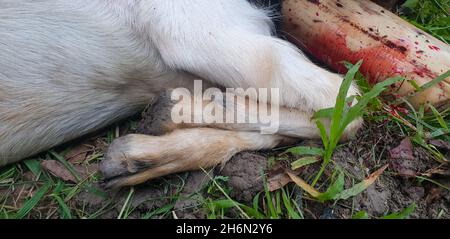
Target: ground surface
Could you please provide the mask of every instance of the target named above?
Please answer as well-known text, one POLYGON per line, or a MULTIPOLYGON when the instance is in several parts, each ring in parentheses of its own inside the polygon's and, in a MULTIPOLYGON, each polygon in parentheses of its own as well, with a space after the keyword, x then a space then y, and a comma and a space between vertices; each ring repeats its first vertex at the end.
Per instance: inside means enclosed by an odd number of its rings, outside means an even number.
MULTIPOLYGON (((383 174, 376 183, 355 198, 332 203, 323 204, 307 198, 301 198, 302 192, 298 188, 294 193, 305 218, 351 218, 356 212, 365 211, 371 217, 380 217, 392 212, 402 211, 413 203, 417 205, 415 211, 411 214, 411 218, 450 218, 450 191, 429 182, 420 182, 413 175, 423 174, 432 169, 438 168, 440 164, 428 156, 422 148, 415 147, 412 153, 413 157, 409 158, 408 153, 401 153, 400 157, 394 159, 388 151, 392 151, 403 139, 389 133, 386 126, 370 125, 368 129, 360 133, 356 139, 338 148, 334 156, 334 160, 338 166, 344 169, 355 181, 360 181, 367 177, 373 169, 388 164, 393 165, 392 169, 383 174)), ((226 177, 226 181, 223 185, 229 193, 230 197, 245 204, 251 204, 256 195, 264 189, 263 171, 268 173, 279 170, 280 165, 269 167, 267 154, 255 152, 245 152, 237 155, 226 165, 224 169, 212 171, 210 176, 201 171, 168 177, 164 180, 149 183, 136 189, 131 205, 138 208, 130 217, 139 218, 145 216, 148 212, 158 210, 165 206, 173 204, 172 214, 164 215, 171 217, 175 215, 179 218, 205 218, 211 213, 209 208, 205 208, 205 199, 211 196, 211 177, 226 177), (180 186, 182 179, 184 179, 184 186, 180 186), (172 201, 170 197, 177 198, 172 201)), ((317 172, 319 164, 302 169, 300 174, 305 178, 317 172)), ((443 175, 436 175, 437 181, 450 188, 450 180, 443 175)), ((117 200, 124 201, 129 191, 125 190, 117 195, 117 200)), ((230 210, 223 216, 234 217, 239 216, 238 212, 230 210)), ((98 210, 104 203, 95 202, 93 209, 98 210)), ((118 216, 121 207, 115 209, 114 216, 118 216)), ((325 173, 331 175, 333 167, 325 173)), ((346 182, 349 187, 351 180, 346 182)), ((218 198, 224 197, 219 194, 218 198)), ((305 142, 310 144, 315 142, 305 142)))
MULTIPOLYGON (((264 187, 277 188, 276 184, 290 182, 280 175, 289 170, 289 163, 298 158, 292 155, 280 156, 284 149, 268 152, 244 152, 237 155, 222 169, 211 170, 208 175, 205 171, 191 172, 168 176, 133 188, 125 188, 118 192, 105 191, 97 184, 102 177, 94 176, 98 160, 96 155, 101 155, 106 148, 109 132, 97 137, 76 143, 68 153, 57 153, 58 149, 49 154, 41 156, 47 160, 37 162, 39 169, 32 171, 34 159, 15 167, 11 175, 14 183, 6 187, 7 180, 2 178, 0 184, 3 216, 11 216, 7 212, 19 211, 28 205, 29 201, 44 187, 47 180, 51 181, 53 185, 40 200, 30 210, 26 217, 41 218, 59 218, 63 217, 80 218, 238 218, 246 217, 226 197, 231 197, 234 201, 256 208, 267 217, 289 218, 294 216, 286 212, 286 202, 280 198, 280 190, 265 192, 264 187), (267 197, 279 208, 279 212, 271 215, 268 205, 267 197), (61 162, 68 162, 81 180, 77 180, 61 162), (60 203, 56 197, 60 198, 64 203, 60 203), (63 157, 64 161, 58 160, 63 157)), ((356 139, 338 147, 333 157, 333 163, 325 172, 324 180, 315 187, 323 191, 336 168, 340 168, 346 174, 345 187, 349 187, 365 178, 376 169, 386 164, 390 165, 375 183, 356 196, 349 199, 323 203, 318 202, 294 184, 290 183, 282 189, 300 218, 351 218, 359 212, 371 218, 378 218, 394 212, 400 212, 415 202, 416 207, 410 218, 450 218, 450 180, 448 168, 437 161, 423 148, 410 144, 408 139, 393 132, 388 123, 382 124, 368 123, 367 128, 359 133, 356 139), (434 182, 421 180, 422 174, 434 182)), ((320 163, 306 166, 294 172, 300 177, 308 181, 317 173, 320 163)), ((449 160, 449 144, 441 142, 440 150, 449 160)), ((304 141, 299 145, 320 146, 320 142, 304 141)), ((128 127, 117 129, 110 132, 129 132, 128 127)))

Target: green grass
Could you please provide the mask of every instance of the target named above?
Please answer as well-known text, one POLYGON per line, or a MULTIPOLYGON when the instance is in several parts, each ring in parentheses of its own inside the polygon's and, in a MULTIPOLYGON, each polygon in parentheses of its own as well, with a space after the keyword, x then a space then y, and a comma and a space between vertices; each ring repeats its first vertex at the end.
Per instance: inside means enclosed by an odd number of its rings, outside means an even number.
MULTIPOLYGON (((253 200, 252 205, 245 205, 234 200, 230 196, 225 193, 225 190, 221 189, 225 198, 207 198, 204 203, 208 213, 207 216, 208 219, 223 219, 230 215, 234 215, 239 218, 247 219, 251 218, 256 219, 279 219, 283 218, 288 219, 304 219, 303 213, 295 196, 296 192, 287 187, 274 192, 269 192, 266 184, 264 191, 257 194, 253 200)), ((220 186, 213 181, 213 185, 216 187, 220 187, 220 186)))
MULTIPOLYGON (((385 169, 387 165, 377 171, 361 182, 355 182, 354 178, 342 169, 337 167, 329 178, 318 188, 326 188, 323 193, 315 188, 329 164, 336 165, 332 160, 333 154, 346 127, 355 119, 362 117, 369 121, 393 121, 394 123, 391 129, 404 137, 411 137, 418 147, 423 147, 437 162, 447 162, 443 154, 427 142, 431 139, 441 139, 449 142, 449 134, 450 118, 448 109, 440 111, 428 104, 430 110, 426 111, 423 105, 417 112, 404 98, 396 104, 387 104, 379 96, 391 85, 404 80, 401 76, 388 79, 372 87, 368 87, 358 70, 361 64, 361 62, 351 67, 342 84, 335 107, 317 112, 314 118, 322 133, 323 148, 301 146, 288 149, 281 155, 290 154, 300 158, 291 164, 293 170, 318 162, 318 158, 322 158, 322 165, 316 176, 306 181, 291 174, 294 181, 306 194, 309 200, 323 202, 332 201, 335 205, 340 200, 350 199, 358 195, 372 185, 385 169), (362 95, 357 97, 353 96, 346 98, 350 83, 354 80, 358 81, 364 89, 362 95), (352 186, 345 190, 344 186, 346 177, 354 182, 352 186), (410 109, 405 113, 394 111, 394 108, 399 109, 406 106, 410 109), (324 120, 329 120, 330 129, 325 127, 324 120), (351 105, 354 99, 358 99, 356 104, 351 105)), ((242 205, 229 198, 209 201, 208 208, 211 213, 210 218, 219 218, 225 215, 227 210, 237 207, 253 218, 269 218, 273 219, 282 218, 303 218, 304 213, 300 208, 297 202, 286 192, 293 189, 286 187, 274 192, 269 192, 266 185, 265 191, 254 199, 252 207, 242 205)), ((414 211, 417 206, 413 203, 402 211, 392 213, 379 218, 383 219, 401 219, 408 218, 414 211)), ((450 75, 450 71, 438 77, 429 84, 417 88, 418 93, 440 82, 450 75)), ((367 218, 371 217, 365 212, 359 211, 352 218, 367 218)), ((430 179, 418 176, 421 181, 429 181, 447 190, 448 188, 430 179)), ((225 191, 221 191, 226 195, 225 191)))
MULTIPOLYGON (((291 184, 271 193, 265 183, 265 189, 256 196, 250 204, 244 204, 236 201, 230 197, 231 189, 227 187, 227 177, 215 177, 209 185, 201 191, 206 195, 199 199, 197 206, 204 209, 208 218, 268 218, 277 219, 281 218, 300 219, 312 216, 307 206, 314 203, 340 206, 343 199, 352 200, 369 186, 369 182, 348 172, 333 161, 333 154, 340 145, 339 141, 346 126, 354 119, 361 116, 372 124, 386 124, 389 131, 403 138, 409 136, 417 147, 421 147, 438 162, 446 162, 445 156, 430 143, 430 139, 439 139, 450 142, 449 128, 450 124, 450 109, 437 109, 429 105, 416 109, 411 106, 405 98, 394 104, 387 104, 377 96, 389 85, 401 79, 394 78, 374 87, 369 87, 363 76, 357 72, 359 64, 355 64, 345 78, 335 108, 317 112, 315 119, 322 132, 323 147, 296 147, 289 149, 278 157, 274 157, 272 161, 283 160, 285 154, 296 158, 291 166, 296 169, 322 163, 315 175, 311 175, 301 182, 304 188, 291 184), (354 79, 365 94, 357 98, 358 104, 350 107, 348 103, 355 98, 345 98, 350 82, 354 79), (330 128, 325 127, 324 119, 330 121, 330 128), (327 170, 331 175, 324 175, 327 170)), ((130 204, 136 193, 135 188, 127 189, 125 201, 115 201, 105 192, 99 189, 95 185, 99 178, 96 174, 82 178, 65 158, 65 154, 73 147, 69 146, 64 149, 51 151, 36 158, 30 159, 18 164, 0 169, 0 218, 60 218, 64 219, 83 218, 99 218, 112 212, 118 212, 117 218, 126 219, 139 210, 139 206, 130 204), (77 179, 76 183, 64 182, 41 168, 40 161, 45 159, 59 161, 77 179), (105 200, 104 205, 94 211, 89 211, 84 203, 76 199, 83 191, 105 200)), ((403 6, 402 17, 444 42, 450 43, 450 20, 449 16, 450 0, 407 0, 403 6)), ((184 182, 179 182, 176 193, 169 197, 166 205, 141 214, 141 218, 174 218, 176 214, 173 210, 184 182)), ((387 212, 383 217, 375 217, 363 210, 358 211, 352 206, 348 208, 355 219, 376 218, 398 219, 407 218, 414 212, 417 205, 413 203, 398 212, 387 212)), ((113 127, 98 138, 106 144, 111 143, 117 136, 117 127, 113 127)), ((103 155, 100 149, 90 153, 85 165, 92 164, 103 159, 103 155)), ((417 184, 428 182, 449 191, 447 186, 425 176, 416 176, 417 184)), ((381 155, 373 154, 372 160, 376 166, 372 171, 381 167, 380 162, 381 155)), ((168 185, 164 184, 167 195, 171 191, 168 185)), ((443 78, 441 77, 429 84, 435 84, 443 78)), ((422 90, 431 85, 426 85, 416 90, 422 90)), ((150 198, 148 200, 158 200, 161 198, 150 198)), ((135 125, 134 121, 126 124, 135 125)), ((437 217, 442 216, 443 210, 437 217)))
POLYGON ((427 32, 446 43, 450 43, 450 1, 446 0, 407 0, 402 7, 403 17, 417 27, 427 32))
POLYGON ((349 71, 345 77, 336 100, 336 106, 332 109, 326 109, 316 112, 313 118, 316 122, 317 125, 320 130, 324 148, 323 163, 319 173, 317 175, 312 184, 313 187, 317 183, 328 164, 330 163, 332 155, 347 127, 351 123, 355 120, 363 116, 368 105, 369 104, 377 100, 377 98, 387 87, 403 80, 403 78, 399 77, 391 78, 377 84, 369 91, 364 93, 361 97, 351 96, 347 98, 348 91, 363 61, 361 61, 349 69, 349 71), (322 118, 330 119, 330 128, 326 129, 324 124, 322 118), (352 106, 348 106, 351 105, 355 98, 357 98, 357 103, 352 106))
MULTIPOLYGON (((96 174, 89 175, 83 179, 74 168, 74 165, 70 163, 65 159, 65 154, 72 148, 70 146, 66 148, 58 151, 54 150, 48 152, 36 158, 26 160, 21 163, 0 169, 0 218, 60 218, 64 219, 83 218, 94 218, 102 214, 105 209, 100 209, 99 211, 91 213, 86 212, 83 207, 76 207, 76 198, 82 191, 87 192, 107 200, 107 193, 94 186, 100 177, 96 174), (60 162, 77 180, 77 182, 65 182, 42 169, 40 163, 43 160, 54 160, 60 162)), ((102 159, 103 155, 95 151, 86 158, 86 162, 82 165, 86 166, 102 159)), ((108 137, 101 138, 97 139, 106 141, 108 137)), ((109 132, 114 132, 115 128, 108 131, 109 132)), ((107 137, 112 133, 105 133, 107 137)))

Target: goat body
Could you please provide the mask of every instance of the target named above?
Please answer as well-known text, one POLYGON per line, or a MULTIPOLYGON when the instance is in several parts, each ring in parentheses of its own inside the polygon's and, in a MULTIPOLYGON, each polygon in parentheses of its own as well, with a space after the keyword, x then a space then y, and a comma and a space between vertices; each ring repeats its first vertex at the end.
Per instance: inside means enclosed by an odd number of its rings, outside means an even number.
MULTIPOLYGON (((276 135, 260 135, 252 126, 245 124, 196 124, 180 126, 167 123, 159 125, 168 131, 162 136, 130 135, 116 140, 105 157, 102 170, 106 178, 113 178, 111 186, 130 185, 170 173, 212 166, 226 162, 235 152, 274 147, 290 138, 318 138, 320 133, 309 119, 314 111, 334 105, 342 78, 314 65, 291 44, 272 35, 273 25, 267 11, 256 7, 244 0, 91 0, 1 0, 0 5, 0 166, 15 162, 108 125, 138 112, 166 89, 183 87, 191 90, 195 79, 201 79, 209 85, 227 88, 279 88, 281 107, 279 120, 280 130, 276 135)), ((346 133, 350 135, 362 124, 357 120, 346 133)), ((356 88, 352 87, 349 94, 357 94, 356 88)))

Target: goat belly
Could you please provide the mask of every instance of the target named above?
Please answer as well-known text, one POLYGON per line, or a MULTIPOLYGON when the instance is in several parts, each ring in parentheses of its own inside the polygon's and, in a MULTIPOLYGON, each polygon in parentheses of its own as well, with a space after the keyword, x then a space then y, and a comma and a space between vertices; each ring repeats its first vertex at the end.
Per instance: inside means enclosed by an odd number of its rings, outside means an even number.
MULTIPOLYGON (((355 63, 362 59, 363 63, 360 70, 366 76, 370 83, 374 84, 387 78, 398 75, 404 76, 409 81, 414 80, 419 86, 429 82, 438 76, 450 70, 450 47, 446 44, 408 23, 396 15, 369 1, 345 0, 283 0, 283 30, 290 40, 319 60, 340 73, 345 73, 346 69, 342 63, 344 61, 355 63)), ((410 100, 415 106, 427 102, 438 105, 448 102, 450 93, 450 77, 433 87, 410 98, 410 100)), ((406 81, 398 84, 390 90, 393 95, 407 96, 415 90, 414 85, 406 81)))

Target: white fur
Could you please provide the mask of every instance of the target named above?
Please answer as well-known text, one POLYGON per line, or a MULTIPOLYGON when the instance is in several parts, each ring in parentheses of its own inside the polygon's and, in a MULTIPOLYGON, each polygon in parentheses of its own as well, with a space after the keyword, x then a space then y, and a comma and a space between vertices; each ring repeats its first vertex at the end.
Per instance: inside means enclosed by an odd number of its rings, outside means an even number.
POLYGON ((281 104, 308 112, 333 105, 341 78, 314 65, 289 43, 271 36, 272 25, 266 11, 254 7, 244 0, 0 0, 0 166, 19 160, 85 134, 136 113, 165 87, 190 87, 195 75, 225 87, 277 87, 282 93, 281 104))

